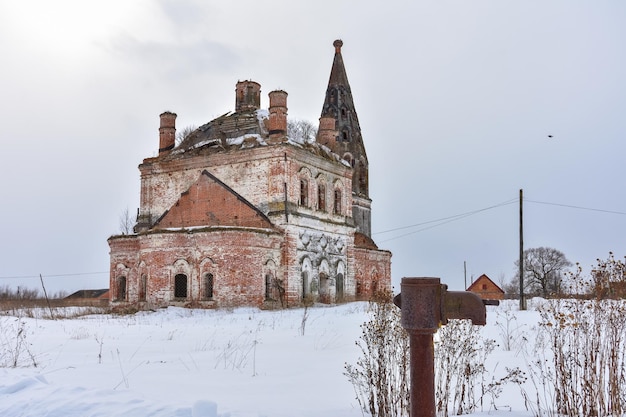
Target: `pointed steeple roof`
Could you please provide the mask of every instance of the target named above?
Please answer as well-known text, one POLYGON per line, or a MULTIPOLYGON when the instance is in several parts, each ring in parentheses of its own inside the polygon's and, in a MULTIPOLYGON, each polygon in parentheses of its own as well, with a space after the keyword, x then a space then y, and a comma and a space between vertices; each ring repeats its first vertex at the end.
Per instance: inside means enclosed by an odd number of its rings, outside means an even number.
POLYGON ((343 41, 339 40, 335 40, 333 44, 335 48, 335 54, 329 82, 329 85, 341 85, 346 86, 349 91, 350 88, 341 53, 341 48, 343 45, 343 41))
MULTIPOLYGON (((336 153, 351 163, 354 169, 353 180, 353 192, 364 197, 368 197, 368 162, 357 114, 355 108, 351 91, 341 52, 343 44, 342 40, 334 40, 335 53, 327 90, 320 118, 335 118, 335 132, 334 139, 330 140, 326 137, 323 144, 329 147, 336 153)), ((320 125, 320 132, 323 126, 320 125)))

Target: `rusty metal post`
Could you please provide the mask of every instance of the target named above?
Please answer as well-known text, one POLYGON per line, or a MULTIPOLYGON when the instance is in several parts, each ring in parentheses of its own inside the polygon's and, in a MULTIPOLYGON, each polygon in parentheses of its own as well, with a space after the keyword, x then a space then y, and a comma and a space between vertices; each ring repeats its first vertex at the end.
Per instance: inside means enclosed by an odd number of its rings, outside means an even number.
POLYGON ((434 374, 434 352, 433 333, 409 332, 410 340, 410 379, 411 383, 410 392, 410 417, 436 417, 434 374))
POLYGON ((448 319, 471 319, 474 324, 485 325, 486 311, 484 303, 477 295, 469 292, 461 292, 447 291, 447 286, 441 284, 439 278, 403 278, 401 282, 401 293, 394 298, 394 303, 401 308, 401 325, 409 333, 410 351, 410 417, 436 417, 435 397, 434 348, 433 336, 442 324, 446 324, 448 319))
POLYGON ((409 332, 410 350, 410 384, 410 417, 436 417, 434 381, 434 351, 433 336, 441 324, 441 296, 442 288, 439 278, 403 278, 401 284, 401 297, 397 298, 396 302, 401 308, 401 325, 409 332))

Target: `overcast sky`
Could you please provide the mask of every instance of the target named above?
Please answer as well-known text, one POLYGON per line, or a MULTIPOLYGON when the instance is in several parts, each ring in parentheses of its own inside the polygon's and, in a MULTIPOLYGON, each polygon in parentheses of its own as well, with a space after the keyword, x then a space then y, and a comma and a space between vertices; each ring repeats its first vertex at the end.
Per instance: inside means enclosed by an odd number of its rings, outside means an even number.
POLYGON ((524 247, 553 246, 588 271, 597 258, 626 255, 626 2, 619 0, 476 0, 300 1, 115 0, 99 1, 67 0, 0 0, 0 196, 0 285, 37 287, 42 273, 49 291, 108 287, 108 237, 119 232, 119 217, 125 209, 135 214, 139 203, 139 162, 157 154, 159 114, 166 110, 178 113, 177 127, 198 126, 234 108, 234 90, 237 80, 252 79, 262 84, 262 107, 268 107, 267 93, 278 88, 288 92, 289 117, 318 122, 334 53, 333 40, 340 38, 345 42, 342 51, 370 163, 370 193, 373 200, 373 236, 380 247, 391 250, 394 287, 405 276, 435 276, 456 290, 464 287, 464 261, 468 280, 485 273, 496 281, 514 276, 519 247, 519 190, 524 189, 524 247), (456 220, 453 216, 493 207, 456 220), (445 224, 425 222, 448 218, 445 224))

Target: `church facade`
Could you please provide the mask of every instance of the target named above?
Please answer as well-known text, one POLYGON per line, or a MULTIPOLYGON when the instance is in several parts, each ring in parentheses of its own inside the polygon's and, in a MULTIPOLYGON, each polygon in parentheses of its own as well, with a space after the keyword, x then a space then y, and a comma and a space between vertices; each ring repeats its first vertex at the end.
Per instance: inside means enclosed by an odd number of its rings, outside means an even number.
POLYGON ((144 159, 139 167, 141 178, 140 205, 133 233, 109 237, 111 303, 115 306, 136 306, 140 308, 169 305, 195 306, 213 308, 237 306, 286 307, 311 302, 332 303, 368 298, 378 290, 391 289, 391 252, 378 248, 371 237, 371 201, 368 188, 369 165, 341 53, 342 41, 334 41, 335 53, 316 138, 290 137, 287 120, 287 92, 280 90, 269 92, 269 109, 260 109, 261 85, 251 80, 237 82, 235 92, 235 110, 204 124, 176 143, 175 113, 167 112, 160 115, 158 156, 144 159))

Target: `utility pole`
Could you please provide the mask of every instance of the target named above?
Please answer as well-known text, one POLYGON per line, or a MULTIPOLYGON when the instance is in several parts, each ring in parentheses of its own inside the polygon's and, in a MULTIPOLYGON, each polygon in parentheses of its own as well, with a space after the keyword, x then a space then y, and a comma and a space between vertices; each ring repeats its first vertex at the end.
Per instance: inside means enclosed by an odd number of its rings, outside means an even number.
POLYGON ((467 288, 467 280, 466 265, 466 261, 464 261, 464 290, 467 290, 468 286, 467 288))
POLYGON ((524 210, 524 190, 520 189, 519 192, 519 310, 526 310, 526 301, 524 298, 524 210))

